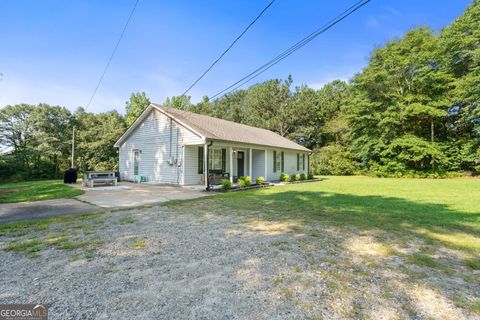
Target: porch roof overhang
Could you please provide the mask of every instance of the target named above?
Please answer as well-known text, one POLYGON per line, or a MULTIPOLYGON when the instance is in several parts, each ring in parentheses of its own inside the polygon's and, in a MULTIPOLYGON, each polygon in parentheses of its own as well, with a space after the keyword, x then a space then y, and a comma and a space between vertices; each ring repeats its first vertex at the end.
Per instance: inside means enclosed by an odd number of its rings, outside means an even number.
POLYGON ((305 148, 301 150, 289 148, 279 147, 264 144, 258 143, 246 143, 229 140, 210 139, 206 138, 206 143, 211 142, 215 143, 213 145, 214 147, 216 142, 218 144, 225 146, 230 146, 234 148, 236 147, 241 148, 248 149, 250 148, 260 150, 270 149, 275 150, 283 150, 299 152, 299 151, 307 153, 312 153, 311 149, 305 148))

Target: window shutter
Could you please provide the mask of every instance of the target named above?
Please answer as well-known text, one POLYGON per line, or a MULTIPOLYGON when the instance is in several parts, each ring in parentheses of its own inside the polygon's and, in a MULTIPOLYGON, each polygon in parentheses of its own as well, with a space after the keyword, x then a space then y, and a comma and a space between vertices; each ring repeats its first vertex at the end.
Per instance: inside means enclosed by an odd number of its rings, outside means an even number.
POLYGON ((282 150, 281 155, 281 172, 284 172, 284 153, 282 150))
POLYGON ((301 170, 300 169, 300 154, 297 153, 297 171, 301 170))
POLYGON ((302 167, 303 169, 301 170, 305 170, 305 154, 303 154, 302 157, 302 167))
POLYGON ((198 148, 198 174, 203 174, 204 170, 204 150, 203 146, 199 147, 198 148))
POLYGON ((222 171, 225 172, 226 170, 226 149, 222 149, 222 171))
POLYGON ((273 151, 273 172, 276 172, 277 171, 276 164, 276 151, 273 151))

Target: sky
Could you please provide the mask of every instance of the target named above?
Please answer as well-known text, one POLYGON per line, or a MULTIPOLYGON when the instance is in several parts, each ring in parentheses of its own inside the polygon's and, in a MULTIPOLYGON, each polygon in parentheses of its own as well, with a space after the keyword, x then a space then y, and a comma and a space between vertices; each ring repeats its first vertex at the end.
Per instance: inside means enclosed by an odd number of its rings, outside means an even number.
MULTIPOLYGON (((86 106, 134 4, 135 0, 100 1, 0 0, 0 107, 10 104, 27 103, 33 104, 42 103, 64 106, 73 111, 80 106, 86 106)), ((177 0, 140 0, 138 6, 99 89, 88 111, 97 112, 116 110, 124 114, 125 104, 132 92, 145 91, 152 102, 163 103, 168 96, 179 95, 204 71, 271 0, 240 0, 236 1, 214 0, 197 1, 177 0)), ((305 84, 317 89, 335 79, 348 80, 367 65, 369 56, 373 49, 417 26, 428 26, 438 32, 461 14, 472 0, 372 0, 367 5, 245 86, 273 78, 286 79, 291 73, 295 86, 305 84)), ((191 90, 192 102, 199 102, 203 96, 212 96, 286 49, 352 5, 356 0, 276 0, 260 19, 210 72, 191 90)))

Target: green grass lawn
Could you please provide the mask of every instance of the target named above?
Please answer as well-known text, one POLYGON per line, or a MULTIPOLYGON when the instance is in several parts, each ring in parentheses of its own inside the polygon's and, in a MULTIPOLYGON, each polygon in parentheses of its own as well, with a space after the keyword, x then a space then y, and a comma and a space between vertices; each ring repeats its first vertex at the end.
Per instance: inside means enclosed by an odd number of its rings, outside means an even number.
POLYGON ((70 198, 84 193, 83 191, 66 185, 60 180, 45 180, 43 181, 34 181, 0 184, 0 203, 10 203, 26 201, 35 201, 62 198, 70 198))
POLYGON ((201 263, 220 255, 216 248, 230 248, 231 265, 228 261, 219 282, 239 279, 240 289, 271 292, 279 309, 293 305, 300 318, 342 318, 349 319, 395 318, 436 319, 440 315, 446 319, 476 319, 480 313, 480 272, 480 179, 385 179, 365 177, 324 177, 322 181, 219 194, 187 201, 171 201, 159 207, 140 208, 87 215, 53 218, 0 225, 0 245, 8 259, 18 253, 33 259, 51 257, 53 250, 62 252, 55 258, 68 256, 70 260, 85 259, 93 264, 97 258, 102 262, 84 268, 96 268, 100 265, 109 265, 102 275, 123 273, 123 267, 115 265, 110 254, 104 254, 115 248, 118 257, 130 256, 150 261, 158 255, 166 262, 172 251, 168 244, 194 239, 203 245, 195 248, 195 259, 201 263), (166 225, 165 240, 159 241, 160 227, 166 225), (236 241, 238 246, 233 247, 229 241, 236 241), (327 311, 336 316, 323 316, 327 311), (104 251, 99 249, 108 245, 109 249, 104 251), (144 255, 143 250, 153 250, 144 255), (182 227, 189 229, 185 234, 182 227))
MULTIPOLYGON (((449 301, 450 305, 471 313, 480 313, 478 291, 480 282, 480 179, 468 178, 434 180, 430 179, 385 179, 355 176, 351 177, 324 177, 323 181, 228 193, 191 201, 170 203, 171 210, 178 213, 195 213, 205 219, 212 216, 226 217, 239 226, 228 231, 227 236, 251 238, 270 239, 270 246, 265 246, 265 254, 274 251, 279 259, 269 263, 277 263, 282 266, 289 265, 298 276, 285 277, 283 271, 278 274, 274 284, 281 287, 279 294, 290 300, 308 291, 312 283, 320 278, 328 289, 326 295, 332 294, 345 318, 364 318, 353 312, 351 302, 356 300, 359 307, 367 294, 374 294, 374 304, 379 304, 382 299, 393 305, 395 301, 401 301, 402 306, 391 307, 405 313, 397 317, 392 315, 385 318, 435 318, 439 314, 445 314, 445 318, 462 318, 441 300, 449 301), (372 285, 374 279, 382 279, 377 292, 372 285), (303 267, 315 271, 315 276, 309 278, 308 272, 302 272, 303 267), (362 283, 361 289, 351 290, 355 283, 362 283), (355 298, 355 292, 362 292, 362 299, 355 298), (422 303, 433 311, 422 310, 422 303), (418 305, 410 304, 411 300, 418 301, 418 305)), ((317 300, 307 296, 297 299, 299 305, 307 305, 317 300)), ((358 309, 371 310, 372 306, 367 303, 358 309)))
MULTIPOLYGON (((207 200, 217 204, 217 210, 226 214, 240 210, 251 218, 258 217, 265 220, 284 221, 295 221, 304 225, 312 225, 319 223, 371 231, 380 230, 401 235, 413 235, 473 254, 480 254, 480 179, 469 178, 447 179, 385 179, 354 176, 352 177, 325 177, 321 182, 298 184, 241 192, 226 193, 207 200)), ((202 199, 196 201, 201 204, 202 199)))

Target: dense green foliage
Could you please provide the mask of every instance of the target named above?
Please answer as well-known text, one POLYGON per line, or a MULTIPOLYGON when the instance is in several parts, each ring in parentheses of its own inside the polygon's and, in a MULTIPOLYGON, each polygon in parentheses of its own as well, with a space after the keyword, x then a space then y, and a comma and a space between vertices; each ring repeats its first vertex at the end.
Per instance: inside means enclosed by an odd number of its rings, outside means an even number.
POLYGON ((128 127, 131 125, 150 103, 150 100, 146 96, 145 91, 140 93, 131 93, 130 100, 126 102, 126 108, 125 121, 128 127))
MULTIPOLYGON (((389 41, 373 50, 367 66, 347 82, 334 80, 317 91, 305 85, 293 88, 291 75, 286 80, 274 79, 254 85, 247 89, 235 91, 213 101, 205 97, 197 104, 190 103, 190 96, 169 97, 164 103, 169 106, 272 130, 312 149, 311 168, 315 174, 370 174, 378 176, 436 177, 448 175, 452 172, 470 172, 477 175, 480 171, 480 3, 476 1, 466 9, 464 14, 437 34, 425 26, 408 31, 403 37, 389 41)), ((113 143, 150 103, 144 92, 132 94, 126 105, 125 118, 115 111, 98 114, 89 113, 79 107, 72 115, 66 108, 42 104, 35 106, 22 104, 0 108, 0 146, 5 149, 0 158, 0 180, 57 177, 69 164, 72 126, 77 128, 76 166, 82 170, 93 169, 116 169, 117 156, 113 143)))
POLYGON ((256 183, 257 185, 261 185, 265 182, 265 178, 262 176, 260 176, 256 178, 256 183))
POLYGON ((336 80, 317 90, 303 86, 291 89, 292 80, 290 76, 286 81, 276 79, 257 84, 245 90, 236 91, 209 103, 207 96, 197 105, 191 104, 185 97, 177 107, 275 131, 281 135, 297 141, 314 150, 311 161, 314 172, 318 174, 348 174, 365 173, 380 176, 404 176, 433 177, 444 176, 451 172, 467 171, 477 174, 480 170, 480 3, 475 0, 462 16, 437 34, 425 27, 410 30, 403 37, 389 41, 384 46, 375 48, 370 57, 368 65, 348 83, 336 80))
MULTIPOLYGON (((127 128, 126 121, 128 113, 126 119, 116 111, 106 112, 97 114, 86 112, 82 107, 71 113, 67 108, 43 104, 35 105, 22 104, 18 105, 9 105, 0 110, 0 146, 6 150, 0 155, 0 181, 13 180, 56 178, 61 177, 64 170, 71 166, 71 148, 73 128, 75 127, 75 166, 82 172, 88 170, 112 170, 118 167, 117 153, 113 144, 127 128)), ((139 97, 145 96, 141 94, 132 94, 131 101, 127 102, 127 109, 138 102, 139 97)))
POLYGON ((231 189, 232 188, 232 184, 229 179, 222 179, 221 182, 222 188, 225 190, 231 189))

